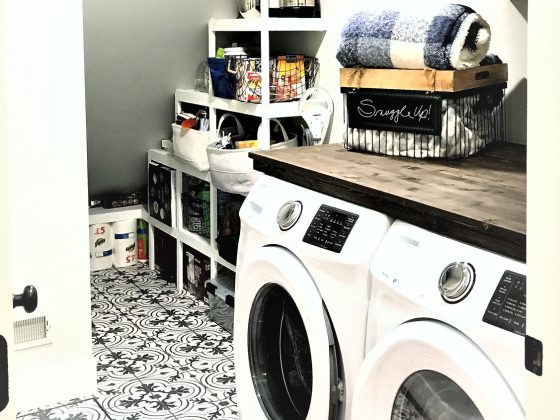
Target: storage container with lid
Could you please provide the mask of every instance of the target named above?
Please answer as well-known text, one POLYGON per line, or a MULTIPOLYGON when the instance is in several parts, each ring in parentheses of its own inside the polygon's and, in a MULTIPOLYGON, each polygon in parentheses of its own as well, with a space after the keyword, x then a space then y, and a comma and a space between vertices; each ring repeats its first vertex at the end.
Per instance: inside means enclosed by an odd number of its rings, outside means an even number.
POLYGON ((226 275, 213 278, 206 282, 206 287, 208 298, 208 302, 210 310, 210 316, 212 320, 231 333, 233 333, 235 289, 235 279, 234 275, 226 275))

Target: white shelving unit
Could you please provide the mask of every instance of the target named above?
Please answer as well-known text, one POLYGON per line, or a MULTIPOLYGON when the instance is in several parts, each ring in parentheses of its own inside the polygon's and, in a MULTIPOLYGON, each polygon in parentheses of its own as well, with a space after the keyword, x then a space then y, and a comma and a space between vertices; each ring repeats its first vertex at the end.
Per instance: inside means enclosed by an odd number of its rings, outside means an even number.
POLYGON ((228 99, 213 97, 209 94, 200 92, 193 90, 176 90, 175 97, 177 113, 180 109, 180 103, 183 102, 202 106, 206 106, 212 109, 217 109, 225 111, 265 118, 286 118, 299 116, 298 106, 298 102, 290 102, 274 103, 266 105, 262 104, 248 103, 241 102, 233 99, 228 99))
POLYGON ((323 18, 268 18, 268 2, 261 2, 261 19, 211 19, 208 24, 209 42, 209 56, 213 57, 218 47, 223 47, 227 45, 218 45, 218 34, 227 32, 234 33, 247 33, 252 32, 259 33, 260 41, 262 70, 261 74, 262 82, 261 86, 262 98, 259 104, 242 102, 232 99, 225 99, 213 96, 211 88, 209 94, 193 90, 177 90, 175 94, 175 102, 176 114, 180 111, 182 102, 196 105, 205 106, 210 109, 210 130, 215 132, 217 123, 216 110, 225 111, 259 117, 264 128, 259 139, 259 146, 263 149, 268 149, 270 145, 269 121, 273 118, 287 118, 299 116, 298 101, 275 103, 270 103, 270 96, 269 64, 271 32, 326 32, 331 26, 331 20, 323 18))
MULTIPOLYGON (((267 2, 261 2, 261 19, 211 19, 208 24, 209 38, 209 56, 213 56, 218 48, 227 46, 218 44, 219 33, 241 33, 258 32, 260 37, 261 62, 267 64, 262 66, 262 98, 260 104, 249 103, 214 97, 210 88, 210 94, 190 89, 178 89, 175 93, 175 111, 177 115, 181 110, 182 103, 200 106, 209 107, 210 131, 215 133, 217 124, 217 110, 259 117, 264 128, 258 145, 264 149, 268 149, 270 144, 269 120, 273 118, 299 117, 298 102, 270 103, 270 85, 268 68, 270 48, 270 36, 272 32, 296 31, 301 32, 325 32, 330 26, 330 22, 326 19, 269 18, 267 2)), ((154 267, 154 249, 153 238, 154 228, 159 229, 177 240, 177 288, 183 289, 183 246, 186 245, 207 256, 211 262, 211 276, 216 276, 219 264, 235 272, 235 267, 220 257, 216 243, 218 233, 217 210, 217 190, 212 184, 208 172, 200 172, 185 161, 166 151, 151 149, 148 154, 148 160, 158 162, 176 170, 176 213, 177 227, 170 227, 147 215, 145 218, 150 224, 150 267, 154 267), (181 200, 183 173, 210 183, 210 238, 204 238, 183 229, 183 210, 181 200)))
POLYGON ((154 218, 147 214, 145 219, 149 224, 149 235, 150 269, 155 267, 154 227, 177 240, 177 287, 180 291, 184 286, 183 272, 183 246, 186 245, 209 258, 211 263, 211 276, 214 277, 217 273, 219 264, 235 272, 235 266, 224 260, 219 255, 216 242, 217 234, 217 189, 212 186, 209 173, 199 171, 187 162, 177 157, 172 153, 164 150, 150 149, 148 153, 148 161, 154 161, 175 169, 175 176, 176 220, 177 226, 171 227, 154 218), (183 175, 187 175, 209 183, 210 187, 210 239, 191 232, 183 227, 183 208, 181 198, 183 190, 183 175))
POLYGON ((93 208, 89 209, 89 225, 96 224, 109 223, 126 220, 135 219, 146 219, 147 213, 143 205, 137 205, 135 206, 130 206, 112 209, 98 208, 93 208))
POLYGON ((271 32, 278 31, 325 31, 329 29, 330 25, 330 20, 323 18, 272 18, 264 17, 264 10, 260 19, 210 19, 209 24, 209 32, 260 32, 267 31, 271 32))

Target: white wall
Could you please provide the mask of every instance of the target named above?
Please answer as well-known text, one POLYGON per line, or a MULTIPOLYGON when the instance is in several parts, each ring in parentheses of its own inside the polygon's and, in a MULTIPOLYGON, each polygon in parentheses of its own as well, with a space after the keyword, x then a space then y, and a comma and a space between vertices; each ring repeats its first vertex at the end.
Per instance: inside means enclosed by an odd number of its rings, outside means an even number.
MULTIPOLYGON (((490 51, 500 56, 509 66, 509 78, 506 107, 508 122, 507 141, 526 144, 527 130, 526 122, 527 92, 527 23, 526 18, 527 0, 466 0, 460 3, 471 7, 485 18, 491 26, 492 34, 492 39, 490 51)), ((356 11, 379 6, 384 0, 379 0, 368 2, 361 0, 346 0, 342 2, 331 0, 322 0, 322 16, 333 19, 333 29, 327 33, 318 54, 321 65, 321 75, 320 86, 328 90, 335 100, 335 112, 330 137, 330 142, 342 142, 343 125, 342 96, 339 92, 339 70, 340 66, 335 56, 340 40, 340 33, 349 16, 356 11)), ((430 2, 447 3, 445 0, 430 0, 430 2)), ((404 0, 393 0, 387 3, 400 3, 404 0)))
MULTIPOLYGON (((90 302, 85 109, 82 20, 82 4, 75 0, 54 0, 47 2, 40 0, 4 1, 4 53, 0 60, 4 66, 5 88, 2 97, 4 103, 6 160, 8 164, 8 192, 2 199, 9 221, 9 231, 1 241, 10 247, 12 268, 11 277, 14 293, 20 293, 27 284, 35 285, 39 294, 39 304, 35 314, 46 315, 50 323, 52 344, 16 352, 11 366, 13 398, 18 411, 93 393, 96 387, 95 363, 92 356, 90 302)), ((23 317, 24 312, 19 308, 11 313, 17 319, 23 317)))
POLYGON ((208 44, 207 22, 210 18, 235 17, 237 12, 235 0, 84 0, 84 26, 89 182, 90 193, 125 192, 136 191, 146 184, 147 174, 147 149, 161 147, 161 139, 171 137, 170 125, 174 119, 174 93, 177 88, 188 88, 194 85, 195 71, 200 62, 207 58, 208 44))
POLYGON ((560 85, 551 81, 556 79, 560 62, 560 50, 557 45, 560 38, 560 27, 557 20, 560 15, 560 3, 542 0, 531 0, 529 9, 531 20, 529 27, 529 72, 530 82, 529 97, 528 188, 528 235, 527 334, 543 341, 543 377, 529 375, 529 404, 527 415, 528 420, 560 419, 560 406, 558 402, 558 380, 560 373, 560 307, 557 302, 560 291, 556 265, 560 256, 560 243, 557 238, 560 231, 560 173, 558 166, 560 143, 555 132, 558 125, 560 85), (542 65, 545 56, 546 65, 542 65))

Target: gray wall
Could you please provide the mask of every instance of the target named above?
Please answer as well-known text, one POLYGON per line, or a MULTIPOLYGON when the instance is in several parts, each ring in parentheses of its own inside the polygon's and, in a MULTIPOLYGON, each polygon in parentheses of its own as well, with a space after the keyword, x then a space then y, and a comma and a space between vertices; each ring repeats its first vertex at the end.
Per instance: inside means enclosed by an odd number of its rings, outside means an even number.
POLYGON ((212 17, 236 17, 236 2, 231 0, 83 0, 88 154, 89 194, 137 191, 144 185, 147 178, 146 156, 149 148, 160 147, 162 138, 170 138, 170 125, 174 117, 174 91, 178 88, 192 87, 197 65, 207 56, 208 48, 207 22, 212 17))
MULTIPOLYGON (((146 181, 146 152, 148 148, 160 147, 160 139, 170 137, 170 124, 174 117, 174 89, 192 87, 197 65, 206 57, 208 48, 207 23, 210 18, 236 17, 236 0, 84 0, 84 25, 89 188, 90 194, 139 190, 146 181)), ((491 51, 500 55, 509 65, 509 86, 506 101, 508 116, 508 141, 526 144, 527 74, 527 0, 467 0, 467 4, 482 14, 492 26, 493 34, 491 51)), ((347 0, 342 8, 338 2, 323 1, 323 16, 333 19, 332 29, 326 34, 292 34, 297 37, 296 44, 308 53, 317 53, 321 63, 321 76, 318 85, 329 90, 335 101, 335 111, 330 132, 330 142, 342 141, 343 122, 342 101, 338 84, 339 65, 335 58, 341 27, 350 13, 364 7, 361 0, 347 0)), ((283 34, 287 42, 294 37, 289 34, 283 34)), ((444 3, 448 0, 430 0, 444 3)))

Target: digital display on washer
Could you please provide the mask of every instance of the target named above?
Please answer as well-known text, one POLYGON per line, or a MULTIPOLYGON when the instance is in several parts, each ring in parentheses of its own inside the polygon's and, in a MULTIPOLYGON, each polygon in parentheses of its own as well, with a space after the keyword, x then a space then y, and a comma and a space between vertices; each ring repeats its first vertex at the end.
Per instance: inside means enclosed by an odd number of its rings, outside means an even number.
POLYGON ((521 335, 525 335, 526 323, 526 276, 524 275, 509 271, 505 271, 495 291, 483 317, 483 321, 498 327, 521 335))
POLYGON ((311 224, 304 235, 303 241, 312 245, 338 253, 340 253, 349 235, 359 216, 349 212, 325 205, 321 206, 315 215, 311 224))

